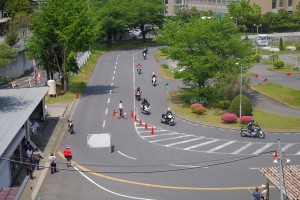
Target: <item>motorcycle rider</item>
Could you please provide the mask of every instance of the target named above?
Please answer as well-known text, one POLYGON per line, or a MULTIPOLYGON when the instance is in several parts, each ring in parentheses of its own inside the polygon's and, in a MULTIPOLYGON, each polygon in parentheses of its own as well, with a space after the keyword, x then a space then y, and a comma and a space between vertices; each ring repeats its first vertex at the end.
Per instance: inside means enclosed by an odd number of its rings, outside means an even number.
POLYGON ((154 72, 152 74, 152 84, 156 84, 154 82, 155 79, 155 82, 157 77, 154 72))
POLYGON ((140 100, 141 94, 142 93, 140 87, 138 86, 136 90, 136 94, 135 92, 136 96, 137 101, 138 99, 138 95, 140 100))
POLYGON ((149 106, 149 103, 145 97, 142 102, 142 108, 143 112, 145 109, 145 105, 149 106))
POLYGON ((173 116, 173 114, 169 106, 165 115, 166 120, 168 121, 171 119, 168 117, 169 115, 173 116))
POLYGON ((136 66, 137 67, 137 71, 140 75, 142 68, 142 66, 139 62, 136 66))
POLYGON ((247 127, 250 134, 252 135, 256 134, 254 132, 254 130, 253 126, 255 126, 254 122, 254 118, 253 117, 249 123, 248 123, 247 127))
POLYGON ((68 131, 72 134, 74 133, 73 126, 74 126, 72 120, 69 120, 68 118, 67 123, 68 127, 68 131))

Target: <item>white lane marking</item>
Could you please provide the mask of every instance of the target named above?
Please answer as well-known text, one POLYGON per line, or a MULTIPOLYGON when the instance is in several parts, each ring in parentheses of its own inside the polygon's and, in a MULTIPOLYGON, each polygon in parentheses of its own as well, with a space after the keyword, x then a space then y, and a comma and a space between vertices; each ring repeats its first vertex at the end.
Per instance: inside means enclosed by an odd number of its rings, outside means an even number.
POLYGON ((106 116, 108 112, 108 108, 106 108, 105 113, 106 116))
POLYGON ((181 167, 192 168, 209 168, 207 167, 198 166, 188 165, 182 165, 172 164, 168 164, 171 166, 181 167))
POLYGON ((188 147, 182 150, 189 150, 202 146, 212 143, 219 141, 219 139, 215 139, 207 142, 202 143, 192 146, 188 147))
POLYGON ((300 155, 300 151, 295 154, 296 155, 300 155))
POLYGON ((258 168, 248 168, 251 170, 256 170, 260 168, 258 168))
POLYGON ((256 151, 251 154, 258 154, 262 152, 274 144, 275 143, 269 143, 265 145, 256 151))
POLYGON ((225 143, 222 145, 216 147, 207 151, 209 153, 213 152, 220 149, 225 147, 233 143, 235 143, 235 141, 230 141, 226 143, 225 143))
POLYGON ((118 153, 128 158, 135 160, 137 160, 137 159, 124 154, 125 153, 123 153, 119 151, 117 151, 118 153))
POLYGON ((177 135, 182 133, 170 133, 166 134, 155 135, 147 136, 141 136, 145 138, 150 137, 158 137, 170 135, 177 135))
POLYGON ((113 85, 113 81, 111 84, 111 88, 113 85))
POLYGON ((107 103, 110 103, 110 98, 108 98, 107 103))
POLYGON ((116 72, 117 71, 112 72, 115 74, 116 72))
POLYGON ((113 75, 112 79, 113 81, 115 77, 113 75))
POLYGON ((112 90, 110 90, 109 93, 110 95, 112 92, 112 90))
POLYGON ((104 119, 103 124, 103 129, 105 126, 106 121, 104 119))
MULTIPOLYGON (((119 62, 116 62, 116 66, 118 63, 119 62)), ((118 58, 117 57, 117 59, 118 59, 118 58)))
POLYGON ((131 196, 125 195, 118 193, 117 193, 102 186, 97 183, 90 178, 78 169, 77 167, 73 166, 75 170, 76 170, 84 177, 89 181, 95 185, 96 186, 102 189, 102 190, 106 190, 105 191, 115 195, 131 199, 147 200, 156 200, 154 199, 150 199, 138 197, 131 196))
POLYGON ((115 66, 115 70, 117 67, 118 66, 115 66))
POLYGON ((282 146, 282 151, 284 151, 288 149, 289 148, 294 145, 294 143, 290 143, 288 144, 283 147, 282 146))
POLYGON ((237 154, 251 146, 253 143, 247 143, 247 144, 243 146, 239 149, 238 149, 230 154, 237 154))
POLYGON ((187 137, 191 137, 188 135, 184 135, 182 136, 172 137, 158 140, 148 141, 152 143, 157 142, 170 140, 182 138, 187 137))
POLYGON ((204 138, 206 137, 201 136, 203 137, 193 138, 195 139, 186 140, 174 143, 166 145, 163 146, 167 147, 174 146, 174 145, 186 143, 193 141, 199 140, 204 138))

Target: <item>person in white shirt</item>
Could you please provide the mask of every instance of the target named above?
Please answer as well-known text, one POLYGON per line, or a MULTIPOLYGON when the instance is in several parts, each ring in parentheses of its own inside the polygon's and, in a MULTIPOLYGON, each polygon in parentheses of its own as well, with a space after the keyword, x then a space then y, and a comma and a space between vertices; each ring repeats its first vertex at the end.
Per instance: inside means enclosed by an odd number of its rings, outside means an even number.
POLYGON ((51 170, 51 174, 55 173, 56 171, 57 173, 56 166, 56 157, 52 152, 48 159, 50 163, 51 170))
POLYGON ((124 117, 123 116, 123 110, 122 99, 119 104, 120 118, 124 117))

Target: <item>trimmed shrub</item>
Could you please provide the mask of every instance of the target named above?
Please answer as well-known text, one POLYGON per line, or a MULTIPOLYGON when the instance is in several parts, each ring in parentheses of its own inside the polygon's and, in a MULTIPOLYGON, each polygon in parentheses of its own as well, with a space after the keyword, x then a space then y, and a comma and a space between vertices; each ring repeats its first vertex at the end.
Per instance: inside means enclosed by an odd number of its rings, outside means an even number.
POLYGON ((222 108, 223 109, 228 109, 231 103, 230 100, 222 100, 218 102, 218 107, 222 108))
POLYGON ((279 59, 275 60, 273 64, 274 68, 279 69, 284 67, 284 61, 279 59))
POLYGON ((195 103, 190 106, 193 108, 198 108, 196 107, 200 108, 198 107, 203 107, 203 105, 198 103, 195 103))
POLYGON ((166 64, 162 64, 161 67, 165 69, 169 69, 169 66, 166 64))
MULTIPOLYGON (((248 97, 247 97, 244 95, 242 95, 242 111, 241 115, 244 116, 251 116, 252 114, 253 109, 252 104, 248 97)), ((239 116, 240 108, 240 95, 237 95, 232 101, 229 108, 229 112, 233 113, 239 116)))
POLYGON ((198 114, 202 114, 206 112, 206 109, 203 107, 192 107, 192 113, 198 114))
POLYGON ((240 123, 241 123, 245 124, 250 122, 251 121, 253 117, 251 116, 242 116, 240 119, 240 123))
POLYGON ((236 114, 232 113, 226 113, 221 116, 221 120, 225 122, 225 123, 229 123, 236 122, 237 118, 238 118, 236 114))
POLYGON ((198 104, 207 105, 208 103, 206 98, 204 97, 195 97, 191 99, 191 103, 193 104, 198 103, 198 104))
POLYGON ((260 55, 258 54, 253 54, 255 55, 251 55, 251 60, 252 60, 257 63, 259 63, 260 59, 260 55))

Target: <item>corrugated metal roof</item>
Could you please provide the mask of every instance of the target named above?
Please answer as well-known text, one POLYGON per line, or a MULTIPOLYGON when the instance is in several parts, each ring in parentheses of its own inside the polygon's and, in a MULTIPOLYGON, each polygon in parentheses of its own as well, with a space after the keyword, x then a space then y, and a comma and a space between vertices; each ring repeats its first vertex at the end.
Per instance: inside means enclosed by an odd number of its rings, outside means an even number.
POLYGON ((48 90, 48 87, 37 87, 35 88, 6 89, 0 90, 0 155, 2 155, 10 143, 24 124, 39 103, 44 97, 48 90))
MULTIPOLYGON (((283 169, 283 178, 284 176, 283 183, 284 181, 283 188, 283 193, 291 200, 300 200, 300 165, 293 165, 289 166, 284 166, 283 169)), ((279 167, 264 167, 266 168, 261 168, 259 169, 262 174, 275 186, 276 186, 279 190, 280 186, 279 167)))

